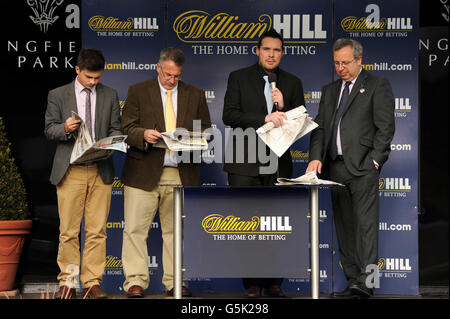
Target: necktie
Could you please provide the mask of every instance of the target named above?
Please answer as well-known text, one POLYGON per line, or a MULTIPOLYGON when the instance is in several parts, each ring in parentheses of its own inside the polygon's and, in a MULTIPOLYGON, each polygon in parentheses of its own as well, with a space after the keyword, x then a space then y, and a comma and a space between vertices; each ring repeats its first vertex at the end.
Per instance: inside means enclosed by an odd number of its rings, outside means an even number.
POLYGON ((92 125, 91 98, 91 90, 87 88, 85 88, 82 90, 86 92, 85 109, 85 124, 87 128, 92 139, 93 141, 92 130, 92 125))
POLYGON ((333 160, 335 160, 337 155, 338 155, 337 144, 337 133, 341 119, 346 108, 346 106, 349 96, 349 87, 351 83, 350 81, 345 83, 345 85, 341 98, 336 115, 334 122, 332 136, 330 152, 330 155, 333 160))
POLYGON ((172 99, 172 90, 167 90, 167 97, 165 111, 165 119, 166 131, 168 132, 172 131, 176 129, 176 116, 173 108, 172 99))
POLYGON ((265 81, 264 93, 266 101, 268 114, 270 114, 272 110, 273 106, 273 102, 271 96, 271 88, 270 84, 268 80, 268 76, 267 75, 263 76, 263 77, 265 81))
MULTIPOLYGON (((172 101, 172 90, 167 90, 167 96, 165 110, 165 120, 166 132, 168 132, 172 131, 176 129, 176 117, 173 106, 172 101)), ((169 149, 168 148, 167 151, 170 155, 171 153, 169 149)))

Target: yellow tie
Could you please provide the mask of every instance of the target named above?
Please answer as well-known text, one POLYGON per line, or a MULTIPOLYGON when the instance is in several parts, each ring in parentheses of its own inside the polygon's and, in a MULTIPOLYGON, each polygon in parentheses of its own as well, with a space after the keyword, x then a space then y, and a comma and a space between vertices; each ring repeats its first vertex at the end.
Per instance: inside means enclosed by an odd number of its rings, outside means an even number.
POLYGON ((172 131, 176 129, 176 118, 172 102, 172 90, 167 90, 167 96, 165 112, 165 118, 166 132, 168 132, 172 131))
MULTIPOLYGON (((166 132, 168 132, 172 131, 176 129, 176 118, 172 102, 172 90, 167 90, 167 97, 165 111, 165 120, 166 132)), ((171 154, 171 152, 168 148, 166 151, 170 154, 171 154)))

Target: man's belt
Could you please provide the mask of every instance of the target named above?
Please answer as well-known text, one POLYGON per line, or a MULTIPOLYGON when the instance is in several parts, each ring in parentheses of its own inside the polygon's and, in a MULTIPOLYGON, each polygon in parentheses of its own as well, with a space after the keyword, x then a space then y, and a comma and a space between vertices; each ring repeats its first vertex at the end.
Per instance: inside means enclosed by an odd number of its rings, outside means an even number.
POLYGON ((81 163, 71 164, 73 166, 91 166, 97 163, 94 161, 90 162, 81 163))

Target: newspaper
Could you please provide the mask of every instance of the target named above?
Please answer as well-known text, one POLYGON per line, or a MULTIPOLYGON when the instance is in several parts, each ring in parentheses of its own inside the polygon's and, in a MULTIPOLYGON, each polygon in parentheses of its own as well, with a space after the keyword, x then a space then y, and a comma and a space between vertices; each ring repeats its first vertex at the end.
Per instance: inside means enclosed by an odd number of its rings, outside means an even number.
POLYGON ((189 131, 182 128, 178 128, 174 130, 169 132, 161 132, 162 138, 152 147, 166 148, 172 151, 184 151, 207 150, 208 148, 208 141, 212 133, 201 132, 197 132, 189 131))
POLYGON ((345 185, 332 181, 319 179, 316 174, 315 171, 312 171, 308 173, 293 179, 287 178, 277 178, 277 185, 336 185, 343 186, 345 185))
POLYGON ((280 127, 274 127, 274 122, 269 122, 258 128, 256 132, 261 139, 273 150, 278 157, 281 157, 290 146, 296 141, 314 129, 318 126, 308 115, 306 108, 302 105, 301 105, 285 113, 287 118, 280 127))
POLYGON ((72 119, 77 120, 81 120, 81 123, 77 131, 78 132, 70 160, 70 164, 82 164, 102 160, 110 156, 116 150, 123 152, 127 152, 127 145, 125 142, 127 135, 120 135, 107 137, 93 143, 92 138, 84 122, 76 112, 72 111, 72 119))

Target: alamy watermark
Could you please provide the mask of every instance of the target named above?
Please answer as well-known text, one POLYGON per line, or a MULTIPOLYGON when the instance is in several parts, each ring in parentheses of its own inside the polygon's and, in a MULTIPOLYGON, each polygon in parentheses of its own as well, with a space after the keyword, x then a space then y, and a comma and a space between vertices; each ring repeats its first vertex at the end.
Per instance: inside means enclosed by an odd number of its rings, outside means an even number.
MULTIPOLYGON (((205 163, 209 164, 214 163, 233 163, 237 164, 244 163, 260 163, 259 174, 273 174, 277 172, 278 168, 278 156, 271 150, 267 146, 258 136, 255 128, 246 128, 245 130, 241 128, 225 128, 225 140, 221 131, 215 127, 210 127, 202 131, 201 128, 201 120, 193 120, 193 132, 197 135, 201 134, 202 138, 209 138, 208 149, 203 151, 198 150, 185 152, 178 152, 176 157, 177 163, 205 163)), ((186 129, 182 128, 177 128, 175 138, 180 139, 190 132, 186 129)))

